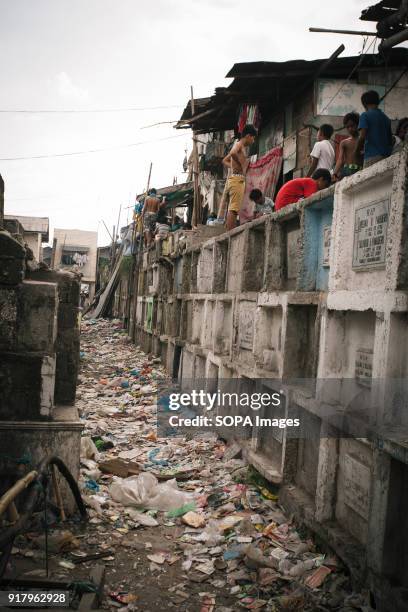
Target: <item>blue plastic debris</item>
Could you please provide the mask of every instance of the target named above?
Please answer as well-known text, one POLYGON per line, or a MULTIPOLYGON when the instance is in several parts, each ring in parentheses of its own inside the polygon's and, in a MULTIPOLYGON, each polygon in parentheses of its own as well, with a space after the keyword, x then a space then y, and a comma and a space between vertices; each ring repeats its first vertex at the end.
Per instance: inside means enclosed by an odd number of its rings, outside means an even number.
POLYGON ((96 492, 100 491, 99 490, 99 486, 96 482, 95 480, 90 479, 85 482, 85 487, 90 490, 96 492))
POLYGON ((156 460, 155 457, 159 454, 161 449, 159 448, 155 448, 157 449, 152 449, 148 454, 148 461, 151 463, 155 465, 164 466, 168 466, 169 464, 167 460, 162 459, 156 460))

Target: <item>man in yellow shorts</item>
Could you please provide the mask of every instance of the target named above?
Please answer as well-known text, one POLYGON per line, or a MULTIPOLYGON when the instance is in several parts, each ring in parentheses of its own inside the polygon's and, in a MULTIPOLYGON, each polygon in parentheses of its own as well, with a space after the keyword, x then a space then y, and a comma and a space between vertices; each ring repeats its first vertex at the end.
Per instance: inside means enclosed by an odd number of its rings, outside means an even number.
POLYGON ((232 171, 227 181, 227 192, 229 196, 229 204, 226 222, 226 227, 227 231, 236 227, 237 218, 240 211, 245 191, 245 176, 249 163, 245 149, 253 144, 257 135, 256 129, 251 125, 247 125, 243 131, 240 140, 235 143, 229 153, 223 160, 223 164, 232 171))

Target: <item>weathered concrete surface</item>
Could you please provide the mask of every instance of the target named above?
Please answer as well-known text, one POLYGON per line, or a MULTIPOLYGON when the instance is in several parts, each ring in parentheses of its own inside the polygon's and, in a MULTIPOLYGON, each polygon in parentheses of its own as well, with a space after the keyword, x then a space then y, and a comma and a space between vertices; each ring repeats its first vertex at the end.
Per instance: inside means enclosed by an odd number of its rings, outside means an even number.
POLYGON ((26 253, 24 247, 14 238, 8 233, 8 232, 0 230, 0 284, 11 285, 17 284, 23 280, 25 268, 25 259, 26 253))
MULTIPOLYGON (((76 480, 79 475, 80 439, 84 424, 79 420, 77 411, 73 406, 54 408, 52 421, 44 422, 32 421, 27 417, 24 421, 0 420, 0 446, 1 450, 0 463, 0 482, 5 483, 13 473, 20 478, 33 469, 46 457, 56 455, 62 459, 76 480)), ((64 501, 64 508, 69 514, 77 508, 69 488, 64 479, 59 477, 60 486, 64 501)))
MULTIPOLYGON (((6 232, 0 231, 0 467, 0 495, 21 476, 32 469, 48 455, 56 455, 62 458, 76 478, 79 471, 79 454, 81 425, 74 407, 68 408, 63 416, 55 406, 55 397, 74 404, 79 356, 79 326, 78 315, 79 293, 79 279, 76 275, 40 270, 30 273, 30 278, 25 280, 27 251, 6 232)), ((74 508, 73 500, 64 487, 67 512, 74 508)))
POLYGON ((79 302, 80 282, 78 276, 70 272, 61 272, 41 270, 29 273, 28 278, 38 282, 56 283, 58 296, 57 323, 56 340, 55 344, 56 360, 55 403, 71 405, 75 402, 75 395, 79 364, 79 347, 80 337, 79 314, 79 302))
MULTIPOLYGON (((408 543, 401 537, 399 565, 385 564, 387 541, 395 542, 394 521, 405 524, 392 505, 393 482, 403 486, 408 457, 404 444, 384 436, 367 440, 369 429, 382 421, 400 427, 405 418, 400 411, 398 424, 395 415, 397 399, 391 379, 408 376, 407 292, 407 149, 295 205, 241 227, 201 245, 173 255, 175 270, 182 270, 182 280, 175 283, 181 316, 176 326, 171 314, 176 296, 166 296, 168 317, 164 328, 152 329, 147 338, 142 310, 137 337, 141 346, 154 347, 157 334, 168 346, 166 357, 168 371, 179 372, 181 381, 203 375, 214 381, 236 377, 249 389, 255 389, 259 379, 285 381, 288 409, 296 410, 314 433, 311 438, 295 440, 254 430, 250 432, 243 449, 252 463, 267 477, 282 484, 282 497, 291 509, 338 551, 360 581, 371 574, 378 587, 376 595, 384 610, 392 609, 385 602, 402 600, 399 591, 407 586, 399 568, 408 554, 408 543), (350 418, 363 425, 361 440, 341 438, 344 409, 350 418), (173 369, 176 338, 182 347, 181 368, 173 369), (376 446, 389 458, 379 460, 376 446), (208 276, 210 267, 213 271, 212 284, 208 276), (392 587, 397 594, 388 596, 392 587)), ((408 515, 408 503, 402 498, 401 503, 408 515)), ((239 414, 245 415, 245 407, 236 407, 239 414)))

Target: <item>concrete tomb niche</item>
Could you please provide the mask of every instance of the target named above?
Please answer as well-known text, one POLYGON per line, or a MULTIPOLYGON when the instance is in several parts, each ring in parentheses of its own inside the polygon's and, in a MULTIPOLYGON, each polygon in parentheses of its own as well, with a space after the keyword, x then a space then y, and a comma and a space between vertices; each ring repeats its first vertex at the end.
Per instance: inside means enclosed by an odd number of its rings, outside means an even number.
MULTIPOLYGON (((264 426, 260 425, 255 434, 255 443, 257 452, 267 458, 270 463, 272 469, 276 472, 282 474, 283 463, 285 454, 286 436, 286 432, 284 428, 264 426)), ((287 412, 287 398, 282 394, 282 400, 279 406, 271 405, 262 407, 257 413, 261 419, 284 419, 288 417, 287 412)), ((269 385, 263 385, 260 390, 263 393, 272 394, 280 390, 273 388, 269 385)))
POLYGON ((339 453, 337 479, 337 490, 335 510, 335 516, 337 521, 355 538, 362 544, 366 544, 369 514, 372 456, 372 450, 369 444, 365 444, 356 440, 343 438, 339 442, 339 453))
MULTIPOLYGON (((390 477, 387 497, 388 501, 386 508, 385 525, 385 529, 383 545, 383 552, 381 562, 383 574, 396 589, 395 597, 404 596, 403 590, 405 590, 405 599, 408 586, 408 575, 407 570, 408 556, 408 465, 391 458, 390 467, 390 477)), ((403 610, 394 603, 394 609, 403 610)))
POLYGON ((213 245, 209 247, 203 247, 200 252, 198 260, 197 285, 197 291, 200 293, 212 293, 213 277, 214 253, 213 245))
POLYGON ((225 291, 226 277, 228 257, 228 239, 223 241, 219 241, 214 244, 214 266, 213 289, 213 293, 222 293, 225 291))
POLYGON ((242 291, 243 283, 243 276, 246 240, 246 232, 242 230, 239 234, 233 235, 230 239, 227 276, 227 292, 234 293, 238 293, 242 291))
POLYGON ((186 253, 183 257, 178 260, 176 264, 175 279, 175 286, 174 290, 176 294, 183 293, 187 294, 193 291, 191 283, 191 273, 192 257, 192 253, 186 253))
POLYGON ((303 242, 300 257, 300 271, 298 281, 298 290, 305 291, 327 291, 329 279, 330 253, 333 210, 333 197, 331 196, 304 207, 302 214, 302 232, 303 242))
POLYGON ((258 292, 262 289, 264 274, 265 246, 265 224, 261 224, 247 230, 247 236, 245 253, 243 265, 243 270, 242 291, 246 292, 250 292, 254 291, 258 292))
POLYGON ((204 348, 212 350, 213 346, 214 320, 215 302, 214 300, 207 299, 205 302, 204 308, 201 316, 203 317, 202 328, 202 345, 204 348))
POLYGON ((203 324, 203 316, 205 304, 203 300, 194 300, 192 306, 192 316, 191 337, 188 338, 191 343, 197 344, 201 343, 203 324))
POLYGON ((253 349, 254 349, 255 329, 256 305, 256 301, 244 300, 240 300, 237 304, 237 322, 238 326, 237 345, 236 349, 238 354, 239 361, 244 365, 252 368, 255 364, 253 349))
POLYGON ((215 307, 214 326, 213 325, 214 333, 214 343, 213 347, 214 353, 223 355, 229 354, 231 349, 232 335, 233 313, 232 301, 228 300, 217 300, 215 307))
POLYGON ((195 294, 198 290, 197 285, 197 281, 198 265, 200 252, 198 251, 193 251, 191 254, 191 259, 190 282, 190 292, 195 294))
POLYGON ((298 217, 295 217, 282 224, 284 251, 283 255, 284 269, 284 289, 289 290, 295 289, 299 273, 300 261, 301 236, 300 221, 298 217))
POLYGON ((192 342, 193 332, 193 299, 188 299, 183 302, 183 310, 181 318, 181 337, 189 342, 192 342))
POLYGON ((204 382, 205 378, 206 366, 206 360, 204 356, 196 355, 195 354, 194 369, 194 379, 199 382, 197 383, 200 385, 204 382))
POLYGON ((317 305, 295 305, 289 304, 287 310, 287 322, 285 344, 285 350, 283 368, 283 377, 286 379, 304 379, 315 380, 318 354, 319 325, 317 305))
POLYGON ((367 412, 370 408, 369 398, 373 372, 374 349, 376 329, 376 314, 372 310, 362 311, 340 311, 328 310, 324 323, 325 328, 324 332, 325 344, 322 350, 319 378, 324 382, 319 392, 320 401, 330 404, 339 404, 343 409, 343 418, 349 419, 354 418, 362 422, 369 422, 371 417, 367 412))
POLYGON ((271 307, 258 307, 256 325, 255 346, 254 346, 256 365, 261 369, 271 372, 271 376, 280 376, 282 372, 282 326, 283 312, 281 306, 271 307))

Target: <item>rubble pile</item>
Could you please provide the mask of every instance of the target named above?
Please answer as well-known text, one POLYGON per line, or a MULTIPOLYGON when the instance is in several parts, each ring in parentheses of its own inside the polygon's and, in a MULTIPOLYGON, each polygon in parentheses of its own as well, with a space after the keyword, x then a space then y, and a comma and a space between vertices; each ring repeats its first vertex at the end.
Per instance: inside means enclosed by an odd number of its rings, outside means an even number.
POLYGON ((156 390, 167 376, 157 359, 150 359, 128 340, 118 321, 83 321, 81 365, 77 404, 85 424, 81 448, 81 489, 91 517, 85 527, 68 520, 49 535, 54 546, 54 571, 76 581, 96 563, 105 563, 107 571, 105 607, 150 611, 168 609, 208 612, 234 612, 238 610, 342 610, 370 610, 365 596, 352 592, 349 578, 335 555, 320 553, 307 533, 302 533, 280 507, 277 492, 242 459, 237 444, 228 445, 214 433, 204 433, 191 439, 176 437, 156 439, 156 390))

